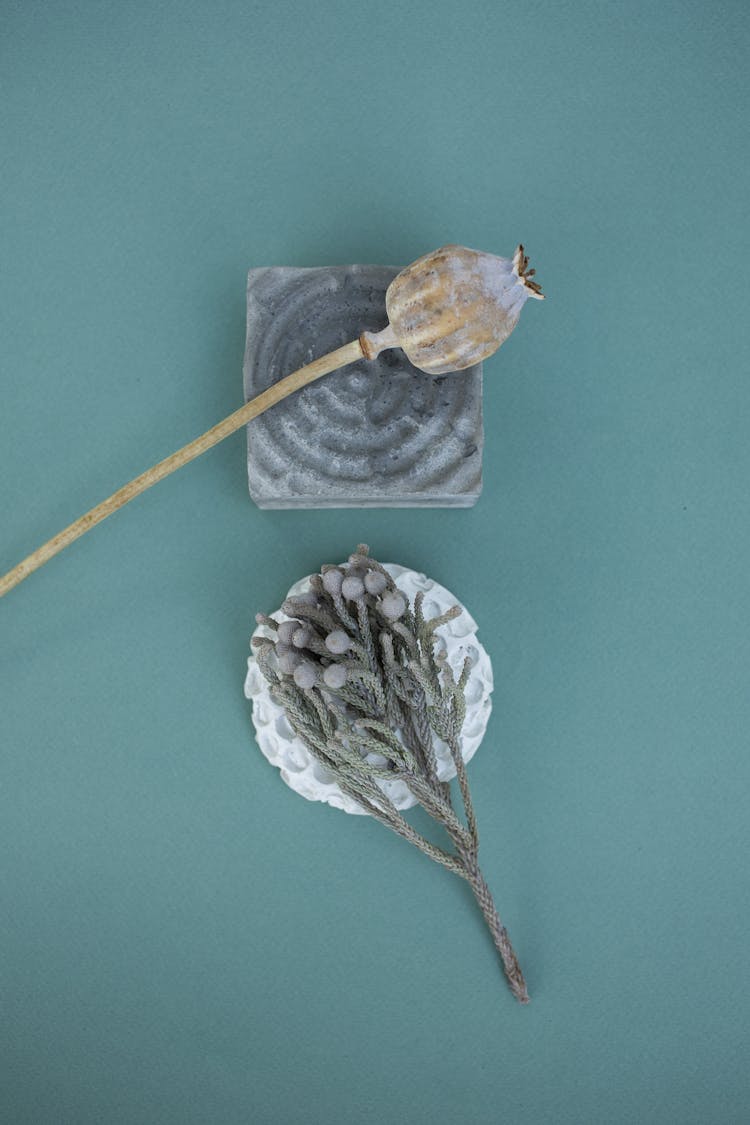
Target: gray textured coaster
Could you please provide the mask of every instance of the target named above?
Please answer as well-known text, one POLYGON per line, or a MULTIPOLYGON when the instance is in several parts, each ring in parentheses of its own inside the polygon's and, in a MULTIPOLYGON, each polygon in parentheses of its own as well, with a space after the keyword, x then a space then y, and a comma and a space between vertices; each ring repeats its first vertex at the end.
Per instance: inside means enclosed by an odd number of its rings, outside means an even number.
MULTIPOLYGON (((481 491, 482 429, 482 364, 460 373, 437 376, 426 375, 412 366, 400 349, 390 349, 371 362, 363 360, 324 377, 287 398, 247 425, 249 494, 260 508, 386 507, 468 507, 475 503, 481 491)), ((356 265, 313 269, 277 267, 250 270, 247 291, 247 335, 244 365, 244 392, 246 401, 294 370, 359 336, 363 330, 378 331, 386 326, 385 292, 398 268, 356 265)))

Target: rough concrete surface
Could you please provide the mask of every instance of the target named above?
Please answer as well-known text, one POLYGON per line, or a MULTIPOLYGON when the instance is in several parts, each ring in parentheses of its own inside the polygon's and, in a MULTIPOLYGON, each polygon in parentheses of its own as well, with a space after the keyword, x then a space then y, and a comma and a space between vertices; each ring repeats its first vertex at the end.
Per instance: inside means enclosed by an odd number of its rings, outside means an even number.
MULTIPOLYGON (((475 503, 481 491, 482 433, 482 364, 463 372, 431 377, 412 366, 400 349, 389 349, 373 361, 361 361, 326 376, 277 404, 247 426, 249 495, 260 508, 387 507, 468 507, 475 503)), ((322 268, 269 267, 249 271, 247 293, 247 338, 244 365, 244 391, 246 401, 297 368, 354 339, 364 330, 377 331, 386 326, 385 293, 398 268, 354 265, 322 268)))

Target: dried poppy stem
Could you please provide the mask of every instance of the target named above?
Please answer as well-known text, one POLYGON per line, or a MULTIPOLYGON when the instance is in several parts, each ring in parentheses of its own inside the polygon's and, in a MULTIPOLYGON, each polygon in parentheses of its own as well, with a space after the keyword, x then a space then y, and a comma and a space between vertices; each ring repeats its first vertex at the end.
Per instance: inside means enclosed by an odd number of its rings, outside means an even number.
POLYGON ((402 347, 412 364, 428 375, 463 370, 492 354, 513 331, 527 297, 543 298, 521 245, 509 260, 451 244, 418 259, 395 277, 385 296, 389 323, 380 333, 365 332, 357 339, 288 375, 190 443, 147 470, 50 539, 0 579, 0 597, 98 523, 168 475, 187 464, 275 404, 302 387, 331 372, 360 359, 373 360, 383 349, 402 347))
POLYGON ((164 478, 195 459, 287 396, 324 375, 365 357, 361 341, 357 339, 299 369, 276 383, 206 432, 132 480, 42 545, 0 579, 0 597, 7 593, 24 579, 85 533, 133 499, 164 478))

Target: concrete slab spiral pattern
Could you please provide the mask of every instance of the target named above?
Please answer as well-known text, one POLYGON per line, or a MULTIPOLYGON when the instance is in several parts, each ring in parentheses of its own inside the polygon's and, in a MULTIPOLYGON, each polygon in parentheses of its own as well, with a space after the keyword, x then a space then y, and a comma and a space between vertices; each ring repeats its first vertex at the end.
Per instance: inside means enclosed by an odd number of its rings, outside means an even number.
MULTIPOLYGON (((482 451, 482 364, 457 374, 428 375, 414 368, 400 349, 390 349, 371 362, 363 360, 326 376, 281 402, 248 425, 248 474, 251 499, 264 508, 472 506, 480 495, 482 451)), ((276 267, 250 270, 247 293, 247 337, 244 367, 244 393, 247 400, 299 367, 357 337, 365 330, 378 331, 386 326, 385 293, 397 267, 353 266, 307 269, 276 267)))

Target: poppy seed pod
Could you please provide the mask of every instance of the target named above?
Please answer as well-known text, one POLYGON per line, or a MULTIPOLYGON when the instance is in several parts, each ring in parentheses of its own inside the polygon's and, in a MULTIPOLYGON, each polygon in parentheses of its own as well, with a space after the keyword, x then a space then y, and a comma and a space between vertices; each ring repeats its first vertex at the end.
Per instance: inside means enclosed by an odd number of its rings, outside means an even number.
POLYGON ((390 324, 380 334, 363 333, 363 347, 369 347, 372 358, 386 347, 401 347, 414 367, 433 375, 463 370, 486 359, 497 350, 515 328, 524 304, 529 297, 544 299, 540 286, 533 278, 523 246, 519 245, 512 259, 499 257, 457 245, 447 245, 420 258, 397 275, 387 290, 385 302, 390 324))

